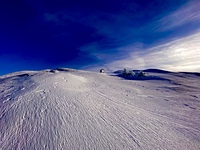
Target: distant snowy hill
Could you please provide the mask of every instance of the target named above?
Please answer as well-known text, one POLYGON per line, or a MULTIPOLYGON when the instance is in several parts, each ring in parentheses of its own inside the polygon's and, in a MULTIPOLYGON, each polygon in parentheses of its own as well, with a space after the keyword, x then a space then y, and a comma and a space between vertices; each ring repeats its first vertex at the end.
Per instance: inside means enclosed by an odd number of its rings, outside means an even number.
POLYGON ((91 149, 100 150, 125 150, 136 149, 154 150, 158 149, 167 150, 200 150, 200 75, 191 73, 177 73, 154 70, 147 70, 147 76, 155 76, 164 80, 156 80, 156 78, 151 80, 127 80, 121 77, 104 73, 98 73, 69 69, 58 69, 54 70, 30 71, 19 72, 6 75, 0 77, 0 150, 63 150, 91 149))

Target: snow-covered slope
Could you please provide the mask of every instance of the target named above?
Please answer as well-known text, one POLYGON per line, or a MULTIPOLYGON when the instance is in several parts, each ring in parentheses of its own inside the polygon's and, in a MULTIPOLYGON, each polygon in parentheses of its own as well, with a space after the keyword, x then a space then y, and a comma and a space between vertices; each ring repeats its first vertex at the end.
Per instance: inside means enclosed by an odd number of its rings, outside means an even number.
POLYGON ((137 149, 154 150, 158 149, 179 150, 200 150, 200 77, 194 74, 176 73, 158 73, 148 72, 149 75, 158 76, 165 80, 126 80, 122 78, 105 74, 67 69, 59 69, 57 70, 47 70, 35 72, 26 71, 3 76, 0 77, 0 149, 5 150, 17 149, 22 150, 35 150, 67 150, 88 149, 105 150, 110 149, 114 150, 137 149))

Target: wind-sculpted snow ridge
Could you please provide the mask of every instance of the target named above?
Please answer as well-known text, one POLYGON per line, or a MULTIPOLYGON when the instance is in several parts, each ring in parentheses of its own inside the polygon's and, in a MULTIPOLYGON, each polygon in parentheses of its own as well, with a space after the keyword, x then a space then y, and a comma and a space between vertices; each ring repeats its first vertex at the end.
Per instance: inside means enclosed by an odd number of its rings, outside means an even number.
POLYGON ((120 150, 128 150, 132 149, 137 150, 154 150, 158 149, 167 150, 196 150, 200 149, 200 81, 200 77, 192 74, 178 73, 163 73, 149 72, 148 76, 157 76, 168 80, 126 80, 116 76, 111 76, 104 74, 63 68, 33 72, 20 72, 0 77, 0 149, 5 150, 9 149, 24 150, 30 149, 49 150, 71 150, 84 149, 88 150, 92 149, 101 150, 113 149, 120 150))
POLYGON ((161 73, 172 73, 172 72, 164 70, 158 69, 147 69, 145 70, 144 71, 144 72, 148 72, 161 73))

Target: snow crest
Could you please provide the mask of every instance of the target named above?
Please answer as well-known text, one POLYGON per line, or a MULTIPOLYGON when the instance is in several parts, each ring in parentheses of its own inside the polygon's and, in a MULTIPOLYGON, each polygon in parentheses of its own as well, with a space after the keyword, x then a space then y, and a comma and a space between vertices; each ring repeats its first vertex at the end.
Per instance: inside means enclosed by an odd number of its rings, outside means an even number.
POLYGON ((64 150, 68 149, 72 150, 81 149, 114 149, 118 150, 141 149, 170 149, 195 150, 200 149, 200 90, 199 86, 200 82, 199 77, 192 74, 176 73, 152 73, 153 76, 158 76, 169 80, 126 80, 117 76, 112 76, 98 73, 65 69, 59 69, 55 70, 48 70, 36 72, 30 72, 16 73, 6 76, 0 78, 0 149, 17 149, 64 150))

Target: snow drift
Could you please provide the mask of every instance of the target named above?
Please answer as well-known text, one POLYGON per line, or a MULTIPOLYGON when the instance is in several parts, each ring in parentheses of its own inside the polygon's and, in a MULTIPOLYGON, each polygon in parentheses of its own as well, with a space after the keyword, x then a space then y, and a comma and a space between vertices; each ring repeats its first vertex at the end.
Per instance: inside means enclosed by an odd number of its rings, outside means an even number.
POLYGON ((61 68, 63 69, 46 70, 42 71, 27 71, 14 73, 0 77, 0 149, 38 149, 42 150, 91 149, 116 149, 120 150, 125 149, 170 149, 195 150, 200 149, 200 84, 200 77, 194 74, 183 73, 163 72, 148 72, 149 75, 166 79, 168 80, 126 80, 117 76, 110 76, 105 74, 61 68))

